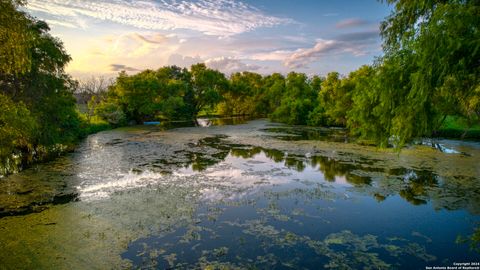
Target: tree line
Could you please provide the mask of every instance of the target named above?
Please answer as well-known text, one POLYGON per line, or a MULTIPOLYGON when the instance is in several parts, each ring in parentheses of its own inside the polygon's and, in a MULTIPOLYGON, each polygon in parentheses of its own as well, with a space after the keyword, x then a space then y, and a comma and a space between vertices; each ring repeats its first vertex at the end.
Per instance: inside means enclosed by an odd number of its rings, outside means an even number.
POLYGON ((89 96, 87 114, 79 113, 74 94, 80 85, 63 70, 71 59, 60 40, 50 35, 48 24, 19 10, 24 0, 0 0, 0 163, 10 162, 10 156, 25 153, 31 158, 59 145, 70 143, 96 129, 92 119, 102 118, 113 127, 146 120, 193 119, 202 114, 211 113, 222 115, 249 115, 253 117, 268 117, 275 121, 299 125, 346 127, 352 135, 372 140, 379 146, 387 146, 390 142, 400 147, 414 138, 436 135, 448 116, 460 116, 471 126, 480 123, 480 0, 385 0, 394 7, 392 13, 380 24, 384 54, 369 65, 365 65, 345 76, 333 71, 324 77, 317 76, 309 77, 302 73, 261 75, 253 72, 240 72, 228 76, 201 63, 187 69, 174 66, 164 67, 157 70, 147 70, 131 76, 122 71, 106 91, 92 91, 89 96))
POLYGON ((234 73, 228 78, 223 74, 202 64, 193 65, 189 70, 173 66, 144 71, 135 75, 121 73, 95 111, 99 115, 113 124, 119 124, 134 120, 138 122, 147 119, 192 119, 202 112, 207 111, 222 115, 248 115, 256 117, 269 117, 273 120, 290 124, 320 126, 338 126, 347 127, 352 135, 372 140, 378 145, 385 146, 391 143, 400 147, 414 138, 434 136, 439 132, 448 116, 459 116, 467 122, 466 127, 479 124, 480 120, 480 1, 436 0, 409 1, 405 0, 388 0, 394 7, 393 12, 381 24, 384 54, 369 65, 365 65, 345 76, 333 71, 325 77, 316 76, 309 78, 305 74, 292 72, 285 76, 277 73, 266 76, 250 72, 234 73))

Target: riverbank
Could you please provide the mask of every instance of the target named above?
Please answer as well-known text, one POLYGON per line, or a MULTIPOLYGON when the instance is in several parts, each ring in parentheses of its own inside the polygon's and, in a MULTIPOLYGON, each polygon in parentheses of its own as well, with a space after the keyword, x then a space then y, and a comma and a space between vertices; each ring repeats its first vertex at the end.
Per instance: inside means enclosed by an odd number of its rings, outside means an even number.
MULTIPOLYGON (((85 138, 89 135, 114 128, 113 126, 95 116, 88 119, 81 113, 82 127, 76 140, 67 144, 57 144, 48 147, 42 146, 38 146, 34 151, 24 152, 19 151, 8 160, 0 165, 0 177, 13 173, 17 173, 26 168, 38 163, 50 161, 66 153, 74 151, 75 148, 79 141, 85 138)), ((470 129, 463 119, 456 117, 448 116, 443 126, 435 135, 432 139, 452 139, 457 140, 461 139, 474 140, 480 140, 480 125, 473 125, 470 129)), ((213 125, 232 125, 245 123, 246 120, 253 120, 252 117, 235 116, 227 117, 209 115, 201 117, 196 121, 165 121, 158 124, 164 129, 169 129, 181 127, 188 127, 197 125, 205 127, 213 125)), ((311 139, 321 139, 322 134, 339 131, 339 128, 317 127, 308 126, 297 130, 291 130, 294 132, 302 131, 302 136, 311 139)), ((354 143, 355 138, 347 138, 347 130, 345 128, 341 139, 354 143)), ((366 142, 362 140, 362 145, 366 142)))
POLYGON ((441 129, 435 135, 438 137, 450 138, 455 139, 465 139, 480 140, 480 124, 469 125, 466 120, 459 117, 452 116, 448 116, 445 120, 444 124, 443 124, 441 129))
POLYGON ((0 161, 0 179, 10 174, 17 173, 33 165, 40 163, 51 161, 67 153, 74 151, 80 141, 90 135, 101 131, 108 130, 113 128, 110 124, 96 117, 88 119, 82 115, 80 115, 81 123, 76 135, 68 141, 46 146, 42 145, 39 145, 21 149, 14 149, 14 150, 10 157, 5 157, 1 163, 0 161))

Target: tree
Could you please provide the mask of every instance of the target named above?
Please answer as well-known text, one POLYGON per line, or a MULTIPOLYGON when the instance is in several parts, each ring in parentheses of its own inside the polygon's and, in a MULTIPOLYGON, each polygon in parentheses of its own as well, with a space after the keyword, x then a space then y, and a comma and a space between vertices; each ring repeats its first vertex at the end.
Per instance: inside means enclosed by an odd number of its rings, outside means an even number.
POLYGON ((130 76, 123 71, 119 74, 115 84, 112 87, 114 94, 126 115, 127 119, 136 121, 137 123, 141 123, 145 120, 152 119, 160 108, 159 92, 162 86, 155 72, 151 70, 146 70, 137 74, 130 76))
POLYGON ((306 75, 302 73, 290 72, 286 78, 285 91, 281 99, 280 105, 272 114, 272 119, 290 124, 297 124, 302 125, 307 123, 308 115, 311 110, 316 106, 316 100, 317 92, 313 90, 306 75))
MULTIPOLYGON (((12 153, 17 150, 22 149, 29 152, 32 148, 31 143, 34 134, 33 132, 37 126, 35 120, 31 115, 30 112, 22 102, 18 103, 13 102, 9 97, 2 94, 0 94, 0 111, 2 112, 0 115, 0 164, 6 164, 12 153)), ((6 173, 0 170, 0 176, 6 173)))
POLYGON ((388 114, 384 117, 390 117, 389 135, 397 139, 400 145, 414 137, 429 136, 440 127, 443 119, 450 114, 459 114, 473 121, 478 121, 480 117, 479 97, 480 67, 480 6, 478 0, 422 0, 418 1, 398 0, 386 0, 390 4, 395 4, 395 8, 390 16, 381 24, 381 33, 384 40, 384 72, 383 81, 387 81, 392 88, 384 91, 390 91, 393 96, 398 96, 393 115, 388 114), (396 77, 386 79, 387 75, 396 77))
POLYGON ((126 123, 127 121, 126 115, 119 104, 115 102, 101 101, 95 108, 94 113, 101 118, 106 121, 111 125, 115 127, 116 126, 120 126, 126 123))
POLYGON ((191 88, 187 102, 193 106, 193 116, 195 119, 199 112, 206 108, 211 108, 220 102, 222 98, 221 94, 225 92, 228 86, 228 82, 224 74, 218 71, 207 68, 205 64, 200 63, 191 66, 191 88))
POLYGON ((95 77, 94 76, 80 81, 77 88, 75 89, 74 94, 76 101, 79 106, 80 111, 86 114, 87 121, 90 122, 91 118, 94 114, 96 108, 101 101, 105 99, 109 86, 113 84, 113 80, 107 78, 103 76, 95 77))
POLYGON ((31 48, 33 37, 30 29, 31 19, 23 12, 18 11, 18 7, 24 4, 24 1, 16 0, 0 0, 0 73, 5 74, 20 74, 29 71, 31 67, 31 48))
POLYGON ((262 89, 262 94, 259 98, 257 102, 257 108, 256 110, 259 115, 269 116, 280 106, 283 95, 285 91, 286 84, 284 76, 278 73, 273 73, 275 74, 269 75, 264 77, 262 85, 263 91, 262 89))
POLYGON ((250 115, 252 116, 257 114, 257 101, 261 99, 262 91, 262 76, 259 74, 251 72, 239 72, 231 75, 230 80, 230 85, 227 90, 222 93, 223 100, 219 105, 218 110, 221 115, 250 115))
POLYGON ((350 78, 354 84, 354 88, 352 92, 352 107, 347 113, 347 126, 351 134, 359 136, 363 138, 375 141, 378 145, 382 145, 386 146, 388 142, 390 121, 393 105, 389 95, 381 95, 382 86, 380 86, 380 76, 379 72, 380 68, 377 66, 364 66, 349 75, 350 78), (390 114, 387 116, 384 114, 390 114))
POLYGON ((159 93, 160 103, 160 114, 161 118, 181 120, 190 120, 194 118, 194 106, 191 102, 193 99, 192 83, 191 82, 192 75, 188 69, 175 66, 170 66, 168 67, 164 67, 157 70, 157 75, 162 85, 165 85, 159 93))
POLYGON ((63 142, 72 141, 78 134, 80 122, 75 107, 75 100, 72 93, 77 84, 64 72, 64 68, 71 58, 64 49, 62 42, 48 33, 50 29, 45 22, 32 18, 16 9, 24 1, 3 1, 1 3, 0 21, 1 25, 0 38, 4 41, 1 45, 2 57, 0 72, 0 91, 14 102, 24 104, 38 124, 37 131, 31 145, 50 145, 63 142))

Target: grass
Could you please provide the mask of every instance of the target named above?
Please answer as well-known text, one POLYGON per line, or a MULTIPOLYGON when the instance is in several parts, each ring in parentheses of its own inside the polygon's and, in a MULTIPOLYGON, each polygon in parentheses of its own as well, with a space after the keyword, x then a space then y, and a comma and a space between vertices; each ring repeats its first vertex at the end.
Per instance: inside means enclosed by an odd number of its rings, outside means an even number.
POLYGON ((86 115, 81 113, 80 114, 81 119, 84 124, 81 131, 82 131, 82 135, 85 136, 105 130, 111 129, 112 127, 109 123, 97 116, 93 116, 88 119, 86 115))
POLYGON ((442 126, 437 135, 441 137, 455 138, 476 139, 480 139, 480 123, 477 123, 470 126, 469 125, 468 121, 464 118, 457 116, 448 116, 445 120, 442 126))

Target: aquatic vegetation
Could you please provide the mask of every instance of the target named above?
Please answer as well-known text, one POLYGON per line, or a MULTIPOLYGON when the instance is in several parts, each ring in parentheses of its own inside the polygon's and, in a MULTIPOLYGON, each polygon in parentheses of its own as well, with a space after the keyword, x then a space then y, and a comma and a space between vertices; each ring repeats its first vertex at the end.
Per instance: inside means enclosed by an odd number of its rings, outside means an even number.
POLYGON ((476 221, 480 202, 476 194, 480 190, 476 160, 480 147, 453 146, 469 155, 440 153, 421 144, 399 154, 370 147, 343 143, 301 140, 288 142, 267 135, 265 130, 279 125, 260 120, 237 126, 233 126, 163 130, 157 127, 131 127, 99 133, 88 137, 75 152, 57 160, 2 179, 0 183, 0 210, 13 216, 0 218, 0 240, 7 245, 0 247, 0 259, 12 265, 48 265, 49 260, 60 269, 66 266, 81 268, 86 265, 144 268, 250 269, 315 267, 342 269, 389 269, 423 265, 448 256, 460 260, 471 255, 467 245, 454 244, 457 234, 475 237, 468 220, 476 221), (439 224, 439 232, 430 233, 423 223, 417 223, 425 217, 439 224), (450 252, 431 248, 441 240, 450 252))
POLYGON ((478 228, 475 228, 473 233, 470 235, 466 237, 461 235, 457 236, 456 243, 461 244, 468 244, 469 248, 474 251, 479 253, 480 255, 480 227, 476 227, 478 228))

